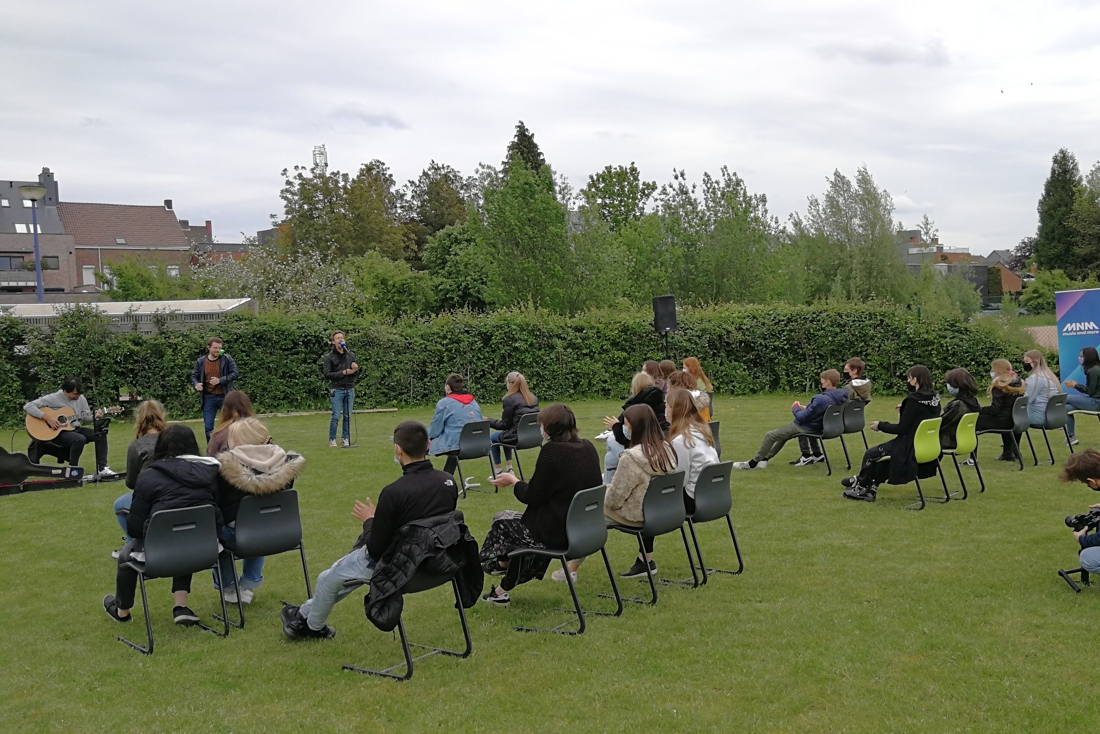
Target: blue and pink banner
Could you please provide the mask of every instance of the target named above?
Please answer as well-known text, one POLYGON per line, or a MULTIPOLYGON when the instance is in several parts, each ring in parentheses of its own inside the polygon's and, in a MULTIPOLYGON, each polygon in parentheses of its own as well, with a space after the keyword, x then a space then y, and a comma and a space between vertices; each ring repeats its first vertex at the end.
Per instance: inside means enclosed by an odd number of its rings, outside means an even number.
POLYGON ((1100 289, 1079 290, 1055 292, 1055 302, 1057 319, 1060 374, 1061 381, 1073 380, 1082 384, 1086 381, 1084 373, 1078 362, 1079 351, 1086 346, 1097 347, 1100 343, 1100 289))

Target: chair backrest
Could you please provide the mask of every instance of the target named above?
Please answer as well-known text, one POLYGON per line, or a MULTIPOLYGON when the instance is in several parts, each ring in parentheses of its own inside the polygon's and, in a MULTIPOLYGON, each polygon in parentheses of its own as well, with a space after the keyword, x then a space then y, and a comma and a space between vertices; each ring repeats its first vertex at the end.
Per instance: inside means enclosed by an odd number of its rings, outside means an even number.
POLYGON ((538 421, 539 417, 539 413, 528 413, 521 416, 517 424, 516 443, 516 449, 526 449, 535 448, 542 445, 543 441, 542 433, 538 421))
POLYGON ((844 418, 844 411, 845 405, 842 403, 828 406, 823 418, 823 427, 821 435, 823 439, 837 438, 843 434, 845 429, 844 418))
POLYGON ((469 422, 463 426, 459 437, 458 458, 464 460, 484 457, 489 455, 491 447, 490 424, 488 420, 469 422))
POLYGON ((939 434, 942 418, 926 419, 918 425, 914 437, 914 446, 916 462, 922 464, 937 460, 941 453, 941 447, 939 439, 939 434))
POLYGON ((955 452, 959 455, 967 455, 976 450, 977 446, 976 424, 979 414, 975 412, 963 415, 958 424, 956 430, 956 445, 955 452))
POLYGON ((1067 403, 1068 395, 1061 393, 1050 397, 1046 407, 1045 420, 1045 429, 1050 430, 1061 429, 1068 423, 1067 403))
POLYGON ((702 469, 696 482, 694 499, 695 503, 695 511, 692 517, 693 521, 698 523, 707 522, 723 517, 729 513, 732 507, 732 500, 730 482, 732 462, 723 462, 716 464, 708 465, 702 469))
POLYGON ((720 421, 712 421, 709 422, 709 426, 711 430, 714 441, 716 451, 719 458, 720 458, 722 452, 720 438, 720 421))
POLYGON ((582 490, 573 496, 566 517, 566 535, 568 539, 566 557, 568 561, 593 554, 605 546, 608 534, 604 514, 605 484, 593 488, 582 490))
POLYGON ((297 492, 291 488, 263 496, 247 495, 240 502, 235 526, 236 556, 242 558, 254 558, 277 554, 298 548, 302 540, 302 531, 297 492))
POLYGON ((214 508, 211 504, 195 507, 156 511, 151 517, 144 542, 145 562, 145 577, 158 578, 179 576, 196 573, 212 568, 218 561, 218 543, 214 508))
POLYGON ((844 404, 843 419, 843 431, 845 434, 858 433, 865 429, 865 413, 866 403, 861 400, 849 400, 844 404))
POLYGON ((705 393, 709 396, 709 401, 708 406, 710 410, 710 414, 713 419, 715 412, 714 397, 715 393, 712 391, 705 393))
POLYGON ((1029 400, 1027 396, 1020 396, 1015 400, 1012 410, 1012 415, 1014 427, 1013 430, 1018 433, 1022 433, 1030 428, 1030 419, 1028 413, 1028 404, 1029 400))
POLYGON ((686 512, 683 494, 685 471, 677 471, 664 475, 653 477, 648 486, 643 501, 643 514, 644 522, 642 533, 644 537, 655 537, 672 531, 682 526, 686 519, 686 512))

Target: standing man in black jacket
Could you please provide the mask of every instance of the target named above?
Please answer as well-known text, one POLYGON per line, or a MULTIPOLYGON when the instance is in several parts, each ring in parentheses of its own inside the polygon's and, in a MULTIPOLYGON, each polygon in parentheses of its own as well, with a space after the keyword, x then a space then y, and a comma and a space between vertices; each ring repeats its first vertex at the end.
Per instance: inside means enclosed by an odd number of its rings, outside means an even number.
POLYGON ((430 443, 426 427, 417 422, 407 421, 397 427, 393 434, 395 460, 402 466, 403 476, 384 488, 380 493, 377 508, 373 505, 369 497, 363 502, 356 501, 352 514, 363 523, 363 531, 350 552, 318 576, 313 598, 299 606, 286 606, 281 613, 284 633, 289 639, 332 639, 337 632, 327 624, 327 619, 336 603, 359 587, 345 587, 344 582, 351 580, 370 581, 376 566, 400 528, 411 522, 454 512, 457 506, 458 490, 453 476, 447 472, 437 471, 426 457, 430 443))
POLYGON ((214 426, 215 420, 227 394, 235 389, 235 383, 239 376, 234 359, 223 350, 223 340, 219 337, 212 337, 207 342, 208 353, 198 358, 190 379, 191 386, 200 393, 206 440, 208 443, 214 426))
POLYGON ((354 353, 347 347, 344 332, 336 331, 329 337, 333 348, 324 356, 323 367, 324 376, 329 382, 330 405, 332 411, 329 434, 329 447, 337 448, 336 437, 337 427, 340 421, 340 414, 343 413, 342 444, 344 448, 350 447, 350 419, 354 401, 355 376, 359 369, 354 353))

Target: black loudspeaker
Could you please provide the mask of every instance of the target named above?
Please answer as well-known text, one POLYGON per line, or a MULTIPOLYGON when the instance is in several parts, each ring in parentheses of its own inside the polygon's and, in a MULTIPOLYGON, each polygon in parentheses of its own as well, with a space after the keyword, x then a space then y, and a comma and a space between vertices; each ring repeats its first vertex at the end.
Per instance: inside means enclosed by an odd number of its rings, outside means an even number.
POLYGON ((657 332, 663 334, 677 330, 676 302, 674 295, 666 295, 653 298, 654 326, 657 332))

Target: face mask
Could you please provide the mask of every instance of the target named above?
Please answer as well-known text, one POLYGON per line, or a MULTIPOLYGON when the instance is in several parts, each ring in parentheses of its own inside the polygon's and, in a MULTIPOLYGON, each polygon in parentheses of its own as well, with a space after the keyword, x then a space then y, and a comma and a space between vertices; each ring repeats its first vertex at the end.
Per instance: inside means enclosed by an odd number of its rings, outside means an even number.
POLYGON ((540 427, 540 432, 544 441, 549 441, 551 440, 547 433, 546 434, 545 430, 540 427))
POLYGON ((960 390, 956 387, 949 384, 946 387, 947 391, 953 396, 957 396, 960 390))
POLYGON ((623 430, 624 437, 629 441, 632 437, 631 431, 628 426, 624 425, 623 430))
POLYGON ((916 386, 915 386, 910 383, 911 384, 907 384, 908 393, 909 392, 913 392, 916 390, 916 386))
POLYGON ((992 371, 991 370, 990 375, 991 379, 996 379, 997 375, 998 374, 992 371))
POLYGON ((398 455, 394 454, 393 457, 394 462, 400 465, 400 461, 397 456, 398 455))
POLYGON ((1083 356, 1079 356, 1078 361, 1079 365, 1084 365, 1085 361, 1083 356))
POLYGON ((1025 361, 1024 366, 1024 371, 1029 373, 1032 371, 1033 367, 1031 363, 1026 363, 1025 361))

